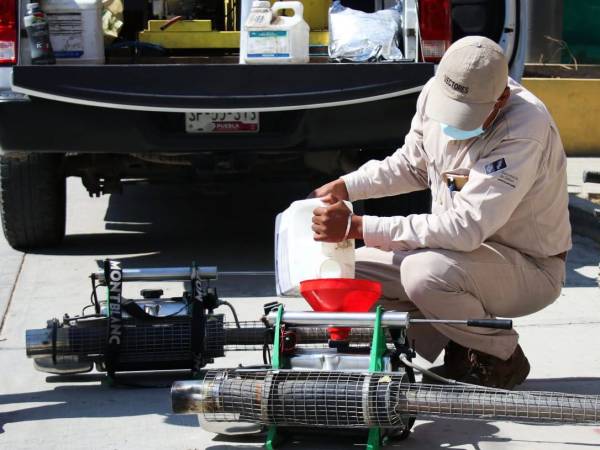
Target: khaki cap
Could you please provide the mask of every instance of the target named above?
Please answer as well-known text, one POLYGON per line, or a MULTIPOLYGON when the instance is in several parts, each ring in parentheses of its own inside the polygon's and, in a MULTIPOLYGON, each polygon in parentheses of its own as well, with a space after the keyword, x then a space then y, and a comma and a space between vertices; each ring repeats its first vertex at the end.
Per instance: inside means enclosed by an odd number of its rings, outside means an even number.
POLYGON ((474 130, 482 125, 507 85, 508 79, 508 64, 500 46, 490 39, 479 36, 468 36, 457 41, 448 48, 438 66, 435 77, 428 96, 425 110, 425 114, 432 119, 466 131, 474 130))

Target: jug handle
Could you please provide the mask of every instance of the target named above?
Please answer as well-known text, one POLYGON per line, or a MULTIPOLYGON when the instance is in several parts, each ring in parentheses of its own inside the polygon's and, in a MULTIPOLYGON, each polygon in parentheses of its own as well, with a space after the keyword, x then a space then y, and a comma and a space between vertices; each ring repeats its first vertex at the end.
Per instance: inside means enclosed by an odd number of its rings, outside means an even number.
POLYGON ((294 11, 294 16, 298 15, 303 16, 303 3, 296 1, 276 1, 272 7, 272 11, 275 15, 278 11, 289 9, 294 11))

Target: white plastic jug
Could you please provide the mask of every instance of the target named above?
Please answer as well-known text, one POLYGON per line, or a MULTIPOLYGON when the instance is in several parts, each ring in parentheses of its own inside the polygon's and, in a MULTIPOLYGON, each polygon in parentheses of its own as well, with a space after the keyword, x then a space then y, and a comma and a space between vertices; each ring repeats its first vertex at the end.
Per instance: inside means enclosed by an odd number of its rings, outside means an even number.
MULTIPOLYGON (((275 235, 275 259, 277 294, 281 296, 298 296, 300 282, 305 280, 327 278, 354 278, 355 270, 355 241, 350 239, 339 243, 323 243, 313 240, 312 222, 313 210, 318 207, 326 205, 319 199, 308 199, 294 202, 282 213, 277 216, 275 235)), ((349 201, 344 203, 352 210, 352 205, 349 201)))
POLYGON ((271 8, 269 1, 254 1, 248 17, 243 25, 240 40, 240 64, 307 63, 309 59, 309 26, 303 19, 304 8, 302 3, 297 1, 276 1, 271 8), (292 10, 295 14, 290 17, 278 14, 284 10, 292 10))
POLYGON ((102 11, 102 0, 41 0, 41 6, 46 15, 49 24, 50 38, 57 64, 103 64, 105 60, 101 15, 102 11))

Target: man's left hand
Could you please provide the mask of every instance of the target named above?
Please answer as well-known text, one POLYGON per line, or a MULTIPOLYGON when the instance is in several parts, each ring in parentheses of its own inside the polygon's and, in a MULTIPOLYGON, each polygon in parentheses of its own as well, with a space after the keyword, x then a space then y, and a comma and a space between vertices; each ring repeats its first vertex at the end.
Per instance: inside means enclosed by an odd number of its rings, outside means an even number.
MULTIPOLYGON (((313 212, 312 227, 314 234, 313 236, 316 241, 323 242, 337 243, 344 240, 348 224, 348 219, 351 214, 350 210, 343 202, 333 198, 334 201, 329 206, 316 208, 313 212)), ((359 238, 363 236, 357 236, 358 232, 362 235, 362 230, 358 230, 358 223, 361 217, 353 216, 351 229, 347 238, 359 238)))

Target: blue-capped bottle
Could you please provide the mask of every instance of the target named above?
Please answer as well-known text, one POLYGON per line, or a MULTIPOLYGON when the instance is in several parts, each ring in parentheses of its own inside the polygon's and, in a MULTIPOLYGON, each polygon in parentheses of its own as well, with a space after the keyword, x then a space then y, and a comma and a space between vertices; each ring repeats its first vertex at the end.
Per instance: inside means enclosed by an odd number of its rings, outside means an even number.
POLYGON ((29 39, 32 64, 39 65, 55 64, 56 61, 51 44, 48 22, 44 13, 38 3, 29 3, 27 6, 27 13, 24 17, 24 23, 29 39))

